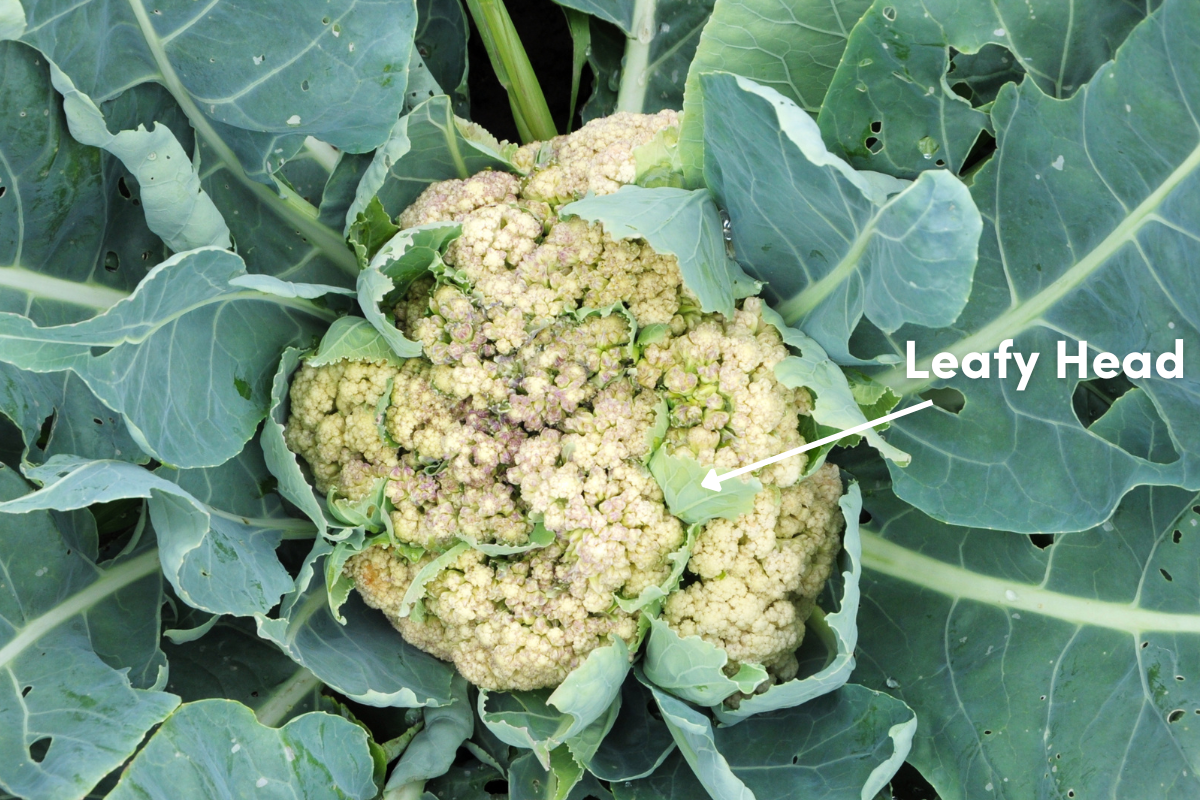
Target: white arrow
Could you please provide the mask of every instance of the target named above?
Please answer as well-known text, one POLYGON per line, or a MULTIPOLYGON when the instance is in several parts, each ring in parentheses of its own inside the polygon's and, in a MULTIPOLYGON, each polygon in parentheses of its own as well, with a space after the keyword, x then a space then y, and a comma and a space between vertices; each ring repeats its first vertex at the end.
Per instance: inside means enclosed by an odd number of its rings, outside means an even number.
POLYGON ((727 479, 760 469, 760 468, 807 451, 888 422, 934 405, 932 400, 927 400, 921 403, 864 423, 746 466, 718 475, 715 469, 711 469, 701 483, 702 487, 715 492, 721 490, 721 482, 727 479))

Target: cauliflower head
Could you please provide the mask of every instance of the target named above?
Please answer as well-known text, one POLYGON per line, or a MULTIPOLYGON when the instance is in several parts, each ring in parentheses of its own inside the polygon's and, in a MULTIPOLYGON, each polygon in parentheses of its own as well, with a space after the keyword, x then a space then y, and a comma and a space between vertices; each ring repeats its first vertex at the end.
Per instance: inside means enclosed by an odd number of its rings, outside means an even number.
POLYGON ((594 650, 616 636, 634 646, 643 631, 642 614, 659 613, 682 636, 697 635, 728 652, 731 674, 744 662, 764 664, 781 680, 792 676, 805 623, 841 544, 840 476, 831 464, 802 479, 804 458, 787 459, 763 470, 751 513, 698 525, 682 585, 673 567, 689 541, 688 527, 671 513, 646 463, 656 447, 730 470, 802 444, 801 419, 811 411, 811 396, 775 381, 774 366, 788 354, 776 329, 764 321, 759 298, 741 300, 732 319, 700 310, 673 256, 657 254, 642 240, 615 240, 598 224, 557 214, 561 207, 588 194, 610 194, 636 177, 633 150, 678 121, 674 111, 650 115, 621 113, 588 124, 575 133, 518 149, 513 160, 525 175, 490 172, 430 185, 400 217, 401 228, 443 221, 462 223, 443 258, 452 280, 427 276, 385 302, 400 330, 423 346, 424 356, 393 363, 354 361, 302 366, 293 379, 286 442, 306 461, 318 490, 352 501, 382 495, 390 538, 349 558, 344 569, 367 604, 382 611, 408 642, 455 665, 470 682, 491 690, 525 690, 556 686, 594 650), (403 599, 421 571, 461 541, 456 555, 424 585, 423 600, 414 607, 403 599), (645 589, 657 586, 670 593, 665 601, 626 611, 645 589), (655 326, 649 345, 635 339, 648 326, 655 326))

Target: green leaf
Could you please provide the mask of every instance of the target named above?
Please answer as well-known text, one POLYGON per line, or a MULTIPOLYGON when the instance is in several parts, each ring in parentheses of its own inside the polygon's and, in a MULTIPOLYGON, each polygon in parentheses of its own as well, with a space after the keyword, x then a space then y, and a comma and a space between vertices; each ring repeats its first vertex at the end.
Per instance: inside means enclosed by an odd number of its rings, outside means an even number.
POLYGON ((334 316, 306 300, 285 298, 228 286, 229 280, 243 275, 243 262, 236 255, 212 247, 173 256, 153 269, 134 294, 92 319, 72 325, 39 327, 23 315, 0 313, 1 359, 24 369, 40 372, 73 371, 109 407, 121 413, 132 436, 144 451, 161 461, 185 468, 220 464, 241 450, 261 419, 267 406, 267 390, 277 354, 284 347, 310 337, 334 316), (244 399, 238 380, 250 385, 251 399, 244 399), (222 348, 211 347, 219 326, 222 348), (220 416, 210 413, 213 407, 224 409, 220 416))
POLYGON ((708 470, 688 455, 670 456, 661 446, 650 459, 649 468, 662 490, 670 513, 689 524, 703 523, 715 518, 734 519, 753 510, 753 497, 763 490, 761 482, 756 478, 730 480, 723 482, 719 493, 700 486, 708 470))
POLYGON ((611 115, 615 112, 620 84, 621 69, 626 38, 617 27, 592 16, 589 26, 590 47, 588 53, 588 62, 593 74, 592 93, 580 111, 581 121, 585 124, 591 120, 611 115))
POLYGON ((277 482, 277 491, 310 519, 321 536, 331 535, 328 526, 339 524, 327 518, 323 498, 319 498, 302 472, 298 458, 287 446, 284 437, 285 426, 289 410, 288 393, 291 379, 306 352, 289 347, 283 353, 272 383, 269 411, 259 440, 266 467, 277 482))
POLYGON ((481 691, 478 702, 478 715, 490 732, 506 744, 532 750, 544 769, 550 769, 556 749, 564 744, 584 762, 593 755, 614 724, 621 706, 621 687, 629 670, 629 650, 623 640, 613 637, 612 643, 595 649, 555 690, 518 691, 505 693, 481 691))
MULTIPOLYGON (((707 736, 691 734, 690 740, 701 742, 694 759, 703 768, 694 775, 687 767, 688 748, 681 741, 680 752, 672 755, 660 769, 647 779, 613 786, 617 800, 697 797, 706 789, 718 798, 751 796, 758 798, 810 797, 875 799, 907 757, 918 720, 902 702, 860 686, 851 685, 801 706, 758 716, 735 727, 718 727, 707 736), (708 748, 716 749, 724 763, 724 770, 708 748)), ((704 729, 699 720, 689 720, 696 729, 704 729)))
MULTIPOLYGON (((30 477, 44 484, 41 490, 0 505, 0 513, 24 513, 49 508, 69 510, 122 498, 139 497, 148 498, 150 516, 158 536, 158 553, 164 573, 179 596, 191 605, 214 613, 246 615, 270 609, 291 586, 291 580, 273 552, 284 536, 298 529, 306 534, 313 529, 306 523, 284 517, 278 500, 259 505, 263 516, 255 515, 230 487, 246 478, 245 463, 235 459, 222 467, 176 475, 179 485, 133 464, 111 461, 91 461, 59 455, 43 466, 28 469, 30 477), (193 496, 181 484, 191 484, 209 500, 231 509, 226 511, 193 496)), ((254 491, 260 484, 251 480, 245 488, 254 491)))
POLYGON ((858 172, 826 150, 814 120, 779 93, 736 76, 718 73, 702 77, 708 113, 705 125, 705 179, 729 215, 737 258, 754 277, 768 282, 767 295, 787 324, 799 326, 840 363, 863 363, 849 352, 849 338, 864 315, 878 328, 890 334, 907 323, 936 328, 952 325, 964 308, 971 290, 982 221, 966 187, 951 172, 925 172, 912 184, 858 172), (764 172, 765 163, 781 166, 764 172))
MULTIPOLYGON (((845 372, 830 360, 827 354, 817 343, 795 328, 788 327, 774 310, 764 304, 762 313, 765 320, 776 327, 786 344, 799 354, 784 358, 774 369, 776 379, 789 388, 806 387, 815 398, 811 417, 820 428, 818 434, 830 435, 835 431, 851 428, 868 421, 863 409, 859 404, 845 372)), ((910 462, 911 456, 884 441, 876 428, 863 432, 862 437, 885 457, 903 466, 910 462)), ((829 445, 810 452, 805 473, 810 474, 824 463, 825 457, 833 445, 829 445)))
POLYGON ((107 796, 115 800, 210 796, 232 790, 249 792, 254 787, 254 796, 279 799, 318 795, 369 800, 378 792, 372 778, 373 766, 365 732, 353 722, 331 714, 316 712, 297 717, 278 729, 262 726, 247 707, 229 700, 210 699, 184 705, 169 718, 125 770, 115 789, 107 796))
POLYGON ((529 542, 524 545, 502 545, 487 543, 478 543, 463 535, 458 536, 460 541, 468 544, 471 548, 479 551, 490 557, 500 557, 523 553, 539 548, 544 548, 555 541, 555 533, 546 529, 541 522, 535 524, 533 531, 529 535, 529 542))
POLYGON ((657 253, 676 255, 684 283, 697 296, 704 312, 718 312, 732 319, 734 311, 732 276, 739 270, 729 264, 719 211, 706 190, 689 191, 666 187, 648 189, 636 186, 623 186, 614 194, 588 197, 560 208, 560 216, 576 215, 588 221, 601 222, 606 233, 617 239, 641 238, 648 242, 657 253))
POLYGON ((469 103, 467 82, 469 29, 465 10, 458 0, 417 0, 418 23, 414 38, 414 53, 422 54, 424 64, 431 76, 442 90, 439 94, 447 94, 452 98, 455 112, 464 118, 469 117, 468 108, 469 103))
POLYGON ((723 672, 729 658, 724 651, 697 636, 681 637, 659 618, 651 618, 645 659, 642 665, 646 676, 654 685, 688 701, 701 705, 716 706, 731 695, 740 692, 750 695, 768 676, 766 671, 758 664, 741 664, 737 673, 731 678, 723 672))
POLYGON ((244 148, 243 161, 248 172, 259 166, 249 156, 268 157, 261 149, 271 134, 300 142, 306 134, 350 152, 366 152, 383 141, 402 106, 405 77, 417 16, 414 4, 393 8, 358 6, 345 0, 329 4, 310 1, 268 6, 237 0, 223 0, 201 10, 185 5, 150 8, 141 2, 103 2, 97 7, 64 7, 46 0, 25 0, 29 25, 22 38, 52 59, 85 94, 102 102, 140 83, 159 82, 173 94, 202 138, 226 147, 244 148), (258 26, 237 23, 261 14, 275 19, 285 12, 288 23, 264 37, 258 26), (121 48, 107 46, 113 36, 120 36, 121 48))
POLYGON ((397 218, 430 183, 453 178, 464 179, 486 169, 515 172, 515 168, 499 150, 495 141, 485 142, 454 115, 449 98, 438 96, 425 101, 396 123, 387 140, 377 149, 373 162, 365 173, 347 218, 352 219, 365 209, 372 198, 378 197, 389 216, 397 218))
POLYGON ((201 639, 180 644, 167 644, 163 647, 170 661, 170 678, 165 688, 188 703, 211 698, 235 700, 254 710, 259 722, 273 726, 281 724, 300 714, 318 709, 322 683, 307 670, 299 666, 270 642, 258 637, 250 620, 214 616, 215 625, 201 639))
POLYGON ((406 338, 396 327, 389 310, 381 309, 380 304, 390 296, 402 294, 416 280, 434 267, 441 264, 441 255, 461 230, 459 223, 432 223, 399 232, 380 248, 368 267, 359 274, 358 283, 359 305, 366 319, 386 341, 396 355, 405 358, 418 357, 422 352, 421 345, 406 338))
POLYGON ((335 320, 323 337, 315 354, 308 359, 308 363, 313 366, 321 366, 345 360, 356 360, 376 362, 384 361, 398 367, 405 361, 394 353, 383 336, 366 320, 360 317, 347 316, 335 320))
POLYGON ((357 702, 380 707, 393 706, 408 707, 443 706, 452 702, 451 682, 455 673, 453 667, 409 645, 379 611, 367 608, 357 593, 352 593, 340 609, 345 621, 340 623, 331 610, 322 564, 333 549, 332 543, 319 539, 297 575, 294 591, 285 596, 275 616, 255 615, 259 635, 277 644, 291 657, 336 691, 357 702))
MULTIPOLYGON (((866 499, 872 522, 864 537, 864 602, 860 622, 861 681, 910 703, 922 719, 910 758, 943 797, 975 797, 989 783, 1010 797, 1075 793, 1075 797, 1118 796, 1130 785, 1146 800, 1186 796, 1200 791, 1200 727, 1195 722, 1200 701, 1200 619, 1194 598, 1200 590, 1195 565, 1200 557, 1200 500, 1194 492, 1171 488, 1140 487, 1128 493, 1110 520, 1088 531, 1056 535, 1050 546, 1040 550, 1028 537, 947 525, 923 515, 883 490, 866 499)), ((1161 423, 1153 439, 1161 446, 1161 423)))
MULTIPOLYGON (((812 674, 803 674, 792 680, 772 685, 764 692, 742 700, 736 709, 723 706, 715 708, 716 717, 725 725, 731 725, 755 715, 804 705, 843 686, 856 666, 855 655, 858 638, 858 617, 860 606, 860 583, 862 571, 862 549, 859 520, 862 509, 862 496, 858 482, 851 482, 846 492, 838 501, 845 523, 843 536, 840 574, 836 567, 820 601, 827 609, 836 604, 836 610, 824 615, 825 636, 833 640, 822 667, 812 674)), ((811 619, 806 635, 813 635, 811 619)))
POLYGON ((1024 391, 1016 391, 1016 370, 985 380, 907 378, 904 364, 871 373, 875 380, 909 399, 934 387, 960 392, 965 403, 958 414, 933 410, 908 417, 891 428, 890 442, 914 454, 910 468, 893 472, 897 495, 933 516, 952 523, 1030 532, 1080 530, 1103 522, 1130 488, 1142 484, 1200 487, 1200 428, 1195 423, 1200 385, 1200 321, 1186 311, 1198 302, 1190 263, 1197 251, 1193 216, 1180 210, 1196 201, 1200 135, 1187 111, 1192 84, 1177 84, 1172 76, 1200 69, 1195 53, 1179 44, 1200 33, 1198 5, 1174 0, 1163 5, 1129 36, 1113 61, 1100 68, 1092 82, 1066 101, 1046 97, 1031 80, 1001 90, 993 109, 997 154, 976 175, 971 189, 987 219, 973 297, 952 331, 903 330, 889 346, 875 336, 873 344, 900 354, 906 340, 916 341, 915 369, 926 370, 934 353, 990 353, 1012 338, 1011 350, 1041 357, 1024 391), (1058 341, 1073 355, 1079 340, 1086 340, 1090 357, 1099 352, 1161 354, 1182 343, 1181 378, 1134 378, 1164 421, 1175 453, 1146 460, 1089 432, 1076 417, 1071 404, 1078 378, 1073 368, 1060 380, 1055 365, 1058 341))
POLYGON ((448 706, 423 709, 424 726, 411 741, 390 775, 385 790, 397 789, 413 782, 424 781, 443 775, 451 768, 460 745, 473 735, 474 719, 472 705, 468 696, 468 687, 466 679, 456 673, 452 686, 453 700, 448 706))
MULTIPOLYGON (((70 135, 60 99, 52 87, 46 58, 20 42, 0 42, 0 106, 13 111, 0 116, 0 152, 4 166, 1 175, 4 213, 0 213, 0 309, 21 312, 43 325, 75 322, 103 311, 127 296, 147 271, 167 254, 160 240, 147 228, 136 181, 113 156, 78 142, 70 135)), ((125 102, 107 109, 110 117, 125 118, 125 102)))
POLYGON ((209 196, 202 190, 199 175, 193 170, 191 161, 170 129, 164 125, 157 125, 149 131, 142 127, 113 134, 107 128, 104 116, 91 98, 77 89, 68 76, 51 63, 51 80, 56 90, 63 95, 63 108, 73 137, 79 142, 106 150, 121 160, 140 185, 142 201, 149 228, 172 250, 181 251, 207 246, 231 248, 229 229, 209 196))
POLYGON ((686 538, 680 547, 666 556, 667 561, 671 562, 672 569, 665 579, 659 583, 645 587, 635 598, 615 597, 616 604, 623 610, 630 613, 644 609, 649 613, 657 613, 657 604, 652 611, 649 607, 664 599, 678 588, 695 543, 701 524, 688 525, 686 538))
MULTIPOLYGON (((166 669, 157 645, 162 585, 156 550, 149 548, 98 565, 64 541, 47 511, 36 511, 24 515, 0 514, 0 557, 5 577, 0 592, 0 667, 6 674, 0 709, 0 747, 7 755, 0 762, 0 787, 30 800, 82 795, 135 751, 147 731, 170 714, 179 701, 171 695, 131 683, 128 668, 142 674, 158 654, 156 671, 166 669)), ((26 495, 30 487, 10 468, 0 466, 0 498, 6 506, 26 495)))
POLYGON ((1068 5, 1052 4, 1015 13, 992 4, 877 0, 852 32, 820 116, 821 129, 831 149, 848 158, 855 167, 882 171, 899 177, 915 177, 919 172, 944 166, 958 173, 981 132, 991 128, 987 115, 954 90, 961 81, 969 82, 978 66, 958 55, 951 71, 951 51, 973 55, 989 48, 1002 67, 1012 66, 1005 78, 1018 81, 1025 72, 1042 91, 1056 98, 1069 97, 1103 65, 1153 4, 1132 5, 1116 0, 1096 0, 1084 14, 1073 13, 1068 5))
POLYGON ((600 779, 616 783, 645 777, 657 769, 675 748, 674 742, 665 723, 650 713, 653 696, 637 679, 626 679, 621 689, 622 699, 619 712, 609 733, 590 757, 582 760, 588 771, 600 779))
POLYGON ((714 798, 721 800, 755 800, 755 796, 731 770, 728 762, 716 745, 712 724, 708 718, 682 701, 658 689, 652 684, 647 683, 658 709, 678 748, 679 753, 689 766, 703 788, 714 798))
POLYGON ((439 555, 420 569, 412 580, 403 597, 397 613, 402 617, 408 616, 414 605, 420 604, 424 598, 426 585, 457 560, 460 555, 471 547, 466 542, 460 542, 439 555))
POLYGON ((699 76, 707 72, 719 70, 740 75, 772 88, 814 115, 820 109, 854 24, 870 4, 868 0, 837 0, 830 2, 805 0, 717 0, 709 22, 705 27, 687 73, 680 149, 688 186, 702 186, 703 168, 704 95, 699 76))

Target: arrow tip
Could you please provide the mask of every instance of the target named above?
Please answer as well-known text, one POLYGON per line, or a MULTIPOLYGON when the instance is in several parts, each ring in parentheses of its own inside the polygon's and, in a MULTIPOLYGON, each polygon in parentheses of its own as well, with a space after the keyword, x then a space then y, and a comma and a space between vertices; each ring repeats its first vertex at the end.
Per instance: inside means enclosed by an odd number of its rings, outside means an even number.
POLYGON ((718 492, 721 490, 721 481, 714 469, 710 469, 708 473, 701 483, 702 487, 711 491, 718 492))

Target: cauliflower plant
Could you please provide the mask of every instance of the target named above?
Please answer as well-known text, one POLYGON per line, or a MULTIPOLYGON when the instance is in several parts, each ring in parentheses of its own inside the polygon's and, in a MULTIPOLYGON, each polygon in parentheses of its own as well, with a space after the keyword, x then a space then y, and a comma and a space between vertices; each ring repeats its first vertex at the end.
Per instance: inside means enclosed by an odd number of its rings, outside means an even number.
POLYGON ((645 242, 614 239, 598 224, 559 215, 559 208, 588 194, 610 194, 635 178, 633 150, 678 121, 675 111, 651 115, 617 114, 550 142, 521 147, 513 157, 524 176, 491 171, 431 185, 399 218, 403 228, 444 221, 461 223, 461 234, 445 251, 445 271, 419 280, 387 304, 400 330, 423 347, 424 357, 393 363, 349 361, 300 368, 293 381, 286 441, 307 462, 318 490, 354 502, 382 489, 391 538, 350 558, 344 569, 367 604, 383 611, 408 642, 455 665, 470 682, 487 689, 524 690, 556 686, 612 635, 636 645, 644 614, 659 614, 682 636, 697 635, 727 651, 730 675, 743 663, 764 664, 778 680, 795 675, 794 651, 839 547, 841 481, 831 464, 802 479, 804 458, 787 459, 763 470, 752 510, 737 519, 715 519, 692 530, 671 512, 647 463, 655 448, 728 470, 802 444, 801 418, 810 413, 811 396, 776 381, 773 367, 788 354, 776 329, 764 321, 759 298, 741 300, 732 319, 700 311, 697 299, 683 283, 676 257, 655 253, 645 242), (688 554, 689 532, 695 537, 681 587, 676 561, 688 554), (636 599, 657 586, 667 599, 640 605, 636 599), (423 600, 414 606, 410 590, 423 574, 423 600))

